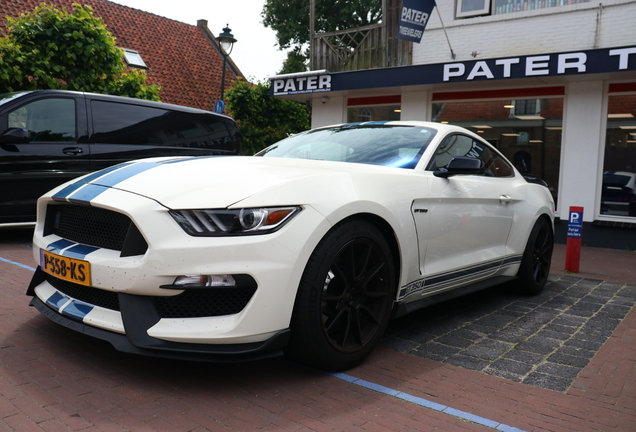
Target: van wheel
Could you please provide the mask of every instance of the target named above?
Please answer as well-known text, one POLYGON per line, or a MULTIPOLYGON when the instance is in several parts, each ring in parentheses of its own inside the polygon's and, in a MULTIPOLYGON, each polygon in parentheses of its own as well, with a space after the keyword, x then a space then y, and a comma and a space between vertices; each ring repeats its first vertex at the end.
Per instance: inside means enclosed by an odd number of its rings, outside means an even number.
POLYGON ((526 246, 518 273, 518 285, 521 293, 529 295, 537 295, 542 291, 548 279, 554 245, 554 237, 551 224, 545 218, 540 218, 536 223, 531 232, 526 246))
POLYGON ((330 370, 342 370, 355 366, 364 360, 377 345, 388 323, 396 291, 395 272, 389 245, 377 228, 364 220, 352 220, 335 227, 319 243, 308 262, 299 286, 291 323, 291 341, 286 353, 291 357, 310 365, 330 370))

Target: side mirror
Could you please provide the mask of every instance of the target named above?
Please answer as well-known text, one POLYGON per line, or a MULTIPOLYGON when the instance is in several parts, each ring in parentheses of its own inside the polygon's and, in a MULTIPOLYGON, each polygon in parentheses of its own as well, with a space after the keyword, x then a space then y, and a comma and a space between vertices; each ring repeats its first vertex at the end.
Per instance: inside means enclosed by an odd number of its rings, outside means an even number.
POLYGON ((456 175, 480 175, 484 173, 483 162, 479 159, 468 157, 455 157, 452 158, 445 171, 437 170, 432 173, 437 177, 447 178, 456 175))
POLYGON ((20 144, 29 143, 32 138, 30 133, 27 129, 15 128, 8 128, 0 137, 0 143, 5 144, 20 144))

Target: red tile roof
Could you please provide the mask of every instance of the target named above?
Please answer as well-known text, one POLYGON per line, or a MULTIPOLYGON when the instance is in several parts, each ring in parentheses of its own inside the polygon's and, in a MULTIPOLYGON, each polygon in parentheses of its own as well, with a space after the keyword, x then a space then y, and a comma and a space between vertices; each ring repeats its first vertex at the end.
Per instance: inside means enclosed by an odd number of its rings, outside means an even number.
MULTIPOLYGON (((207 21, 201 19, 196 26, 191 25, 104 0, 47 0, 47 3, 59 8, 66 7, 69 11, 73 2, 92 6, 94 15, 103 18, 108 30, 115 36, 117 46, 138 51, 148 67, 147 74, 149 83, 157 84, 163 87, 160 96, 163 102, 195 107, 212 111, 215 101, 219 99, 223 60, 218 47, 218 43, 207 27, 207 21)), ((6 16, 16 17, 40 4, 43 0, 2 0, 0 4, 0 35, 6 34, 6 16)), ((228 68, 226 72, 226 90, 235 78, 243 75, 228 57, 228 68)))

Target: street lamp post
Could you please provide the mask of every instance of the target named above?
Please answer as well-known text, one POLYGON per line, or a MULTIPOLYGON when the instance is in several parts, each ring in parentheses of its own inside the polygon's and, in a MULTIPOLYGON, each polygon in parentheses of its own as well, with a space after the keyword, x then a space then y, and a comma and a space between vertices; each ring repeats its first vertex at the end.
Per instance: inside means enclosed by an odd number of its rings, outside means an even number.
POLYGON ((217 38, 218 42, 220 43, 223 59, 223 64, 221 86, 220 100, 223 101, 224 97, 225 76, 226 72, 227 57, 231 54, 233 47, 234 43, 237 41, 232 34, 228 23, 226 26, 217 38))

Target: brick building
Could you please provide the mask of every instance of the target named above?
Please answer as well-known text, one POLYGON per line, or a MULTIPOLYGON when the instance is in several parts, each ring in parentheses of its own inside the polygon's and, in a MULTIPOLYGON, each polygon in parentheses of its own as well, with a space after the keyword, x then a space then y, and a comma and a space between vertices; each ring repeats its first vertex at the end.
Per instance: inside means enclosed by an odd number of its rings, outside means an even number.
MULTIPOLYGON (((121 48, 134 51, 140 55, 147 67, 148 82, 162 86, 160 97, 163 102, 194 107, 211 111, 220 96, 223 60, 218 42, 207 26, 207 21, 199 20, 196 26, 191 25, 104 0, 81 0, 80 4, 91 6, 95 15, 104 19, 107 28, 116 38, 116 45, 121 48)), ((16 17, 40 4, 42 0, 2 0, 0 4, 0 35, 6 32, 6 16, 16 17)), ((242 73, 228 56, 226 75, 226 89, 242 73)), ((46 4, 51 4, 58 8, 66 7, 69 11, 74 0, 47 0, 46 4)))

